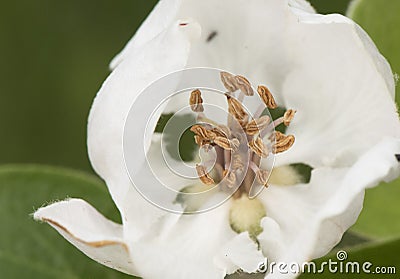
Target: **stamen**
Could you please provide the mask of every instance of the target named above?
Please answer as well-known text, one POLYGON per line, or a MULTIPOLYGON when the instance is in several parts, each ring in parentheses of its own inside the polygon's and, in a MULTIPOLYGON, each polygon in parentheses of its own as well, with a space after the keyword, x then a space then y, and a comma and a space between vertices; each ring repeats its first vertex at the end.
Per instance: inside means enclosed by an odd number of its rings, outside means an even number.
POLYGON ((234 139, 230 140, 225 137, 217 137, 213 139, 213 142, 217 145, 226 150, 231 150, 236 151, 238 148, 240 144, 239 140, 238 139, 234 139))
POLYGON ((256 176, 257 182, 262 185, 266 187, 268 187, 268 184, 267 184, 269 177, 269 172, 266 170, 261 170, 252 160, 249 164, 249 167, 252 169, 256 176))
POLYGON ((207 144, 210 144, 210 141, 198 135, 196 135, 194 136, 195 142, 196 144, 201 147, 207 144))
POLYGON ((294 117, 296 113, 296 110, 290 109, 286 111, 283 117, 283 122, 285 126, 289 126, 294 117))
POLYGON ((263 157, 267 157, 269 152, 267 147, 264 144, 261 138, 259 137, 258 136, 255 140, 254 137, 248 144, 248 145, 252 151, 260 157, 265 158, 263 157))
POLYGON ((291 109, 290 109, 285 112, 284 116, 280 117, 272 122, 261 134, 261 137, 264 138, 269 132, 273 130, 278 126, 283 123, 285 126, 289 126, 291 122, 295 115, 296 111, 291 109))
POLYGON ((224 169, 223 175, 228 187, 232 187, 236 184, 237 178, 235 173, 231 171, 229 171, 226 169, 225 171, 224 169))
POLYGON ((221 80, 224 86, 228 91, 229 92, 234 92, 239 89, 237 82, 237 80, 234 75, 231 74, 226 72, 221 72, 220 75, 221 80))
POLYGON ((277 154, 285 151, 293 146, 296 138, 292 135, 285 135, 281 132, 275 131, 275 127, 282 124, 289 126, 295 115, 297 110, 290 109, 285 112, 283 116, 274 120, 268 115, 263 115, 263 111, 267 108, 276 109, 277 105, 273 96, 267 87, 263 85, 258 86, 257 92, 262 100, 254 116, 248 114, 242 101, 247 96, 254 96, 254 91, 248 79, 239 75, 233 75, 227 72, 220 72, 220 79, 227 90, 226 94, 229 114, 226 125, 219 124, 206 117, 203 105, 202 92, 198 89, 191 91, 189 102, 192 111, 197 113, 198 124, 193 125, 190 129, 194 134, 196 144, 206 151, 213 149, 214 159, 196 165, 196 170, 200 180, 206 185, 212 185, 223 181, 221 190, 225 190, 229 187, 239 186, 238 190, 233 194, 233 198, 237 201, 244 196, 251 193, 254 182, 268 187, 267 183, 271 172, 260 168, 262 158, 266 158, 272 153, 277 154), (271 142, 272 147, 263 143, 264 137, 271 142), (238 176, 244 174, 244 180, 238 181, 238 176), (250 154, 249 160, 245 155, 250 154), (235 93, 240 89, 240 94, 235 93), (247 141, 248 147, 244 146, 247 141))
POLYGON ((198 89, 195 90, 191 92, 190 101, 189 99, 190 106, 193 112, 203 112, 204 110, 203 104, 203 100, 201 96, 201 91, 198 89))
POLYGON ((269 176, 269 172, 266 170, 259 170, 256 174, 257 181, 262 185, 266 187, 269 187, 268 182, 269 176))
POLYGON ((262 112, 263 113, 265 109, 265 105, 264 103, 260 103, 255 113, 254 112, 254 117, 258 118, 262 116, 262 112))
POLYGON ((228 94, 224 94, 227 98, 228 103, 228 107, 229 113, 233 115, 235 119, 237 119, 241 125, 245 122, 247 122, 248 116, 244 109, 242 105, 239 101, 228 94))
POLYGON ((273 109, 277 108, 277 105, 275 101, 273 96, 269 90, 266 86, 260 85, 257 90, 257 91, 260 96, 262 100, 269 109, 273 109))
POLYGON ((253 88, 252 88, 250 83, 245 77, 238 75, 234 78, 236 78, 238 88, 247 96, 253 96, 254 94, 253 88))
POLYGON ((281 133, 277 133, 275 134, 279 137, 276 137, 276 142, 274 146, 273 147, 273 153, 276 154, 283 152, 289 149, 293 145, 295 141, 295 137, 292 135, 285 135, 281 133))
POLYGON ((191 127, 190 130, 191 131, 202 138, 203 139, 207 140, 211 140, 215 138, 216 136, 216 134, 209 130, 208 130, 204 127, 202 125, 196 124, 191 127))
POLYGON ((204 166, 197 164, 196 165, 196 170, 199 177, 199 178, 202 182, 203 183, 207 185, 211 185, 215 184, 215 182, 213 178, 208 174, 206 168, 204 166))
POLYGON ((218 125, 218 126, 212 129, 211 131, 216 134, 217 137, 223 137, 227 138, 231 136, 231 133, 228 127, 223 125, 218 125))
POLYGON ((275 141, 278 142, 282 139, 285 138, 285 135, 282 133, 278 131, 275 131, 274 136, 275 134, 275 141))
POLYGON ((225 170, 229 169, 231 162, 232 155, 230 150, 224 150, 224 170, 225 170))
POLYGON ((254 135, 260 132, 266 127, 267 127, 270 121, 270 120, 269 116, 263 116, 261 117, 253 120, 247 124, 246 129, 246 133, 249 135, 254 135))

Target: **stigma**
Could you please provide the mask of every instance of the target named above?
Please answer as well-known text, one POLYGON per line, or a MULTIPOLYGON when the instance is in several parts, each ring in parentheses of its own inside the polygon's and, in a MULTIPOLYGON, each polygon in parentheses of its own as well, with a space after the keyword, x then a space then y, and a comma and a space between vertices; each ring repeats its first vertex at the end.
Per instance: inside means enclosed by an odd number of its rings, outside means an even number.
POLYGON ((227 123, 217 123, 206 117, 207 112, 204 108, 202 92, 198 89, 192 91, 189 100, 189 104, 192 111, 198 114, 198 122, 189 129, 193 132, 196 144, 207 152, 214 151, 214 160, 196 165, 196 171, 201 182, 209 187, 217 185, 222 189, 237 188, 232 197, 236 200, 248 195, 254 185, 268 186, 270 171, 262 168, 262 161, 267 159, 276 154, 289 150, 295 142, 295 136, 275 131, 275 127, 281 125, 289 126, 295 115, 296 111, 292 109, 287 110, 282 117, 274 120, 263 112, 267 109, 274 109, 278 106, 270 90, 265 85, 259 85, 255 91, 248 79, 243 76, 235 75, 225 72, 220 72, 221 81, 226 90, 225 94, 228 110, 227 123), (248 111, 244 105, 244 98, 257 98, 259 106, 255 112, 248 111))

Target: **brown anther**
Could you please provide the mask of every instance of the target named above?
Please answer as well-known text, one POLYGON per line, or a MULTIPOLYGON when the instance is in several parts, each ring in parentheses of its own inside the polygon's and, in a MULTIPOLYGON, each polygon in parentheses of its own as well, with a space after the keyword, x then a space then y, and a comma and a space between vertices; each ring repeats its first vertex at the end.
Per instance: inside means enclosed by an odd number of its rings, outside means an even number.
POLYGON ((283 117, 283 122, 285 126, 289 126, 294 117, 296 113, 296 110, 290 109, 286 111, 283 117))
POLYGON ((225 94, 227 98, 228 104, 228 109, 229 113, 233 115, 235 119, 239 121, 241 124, 248 119, 248 116, 243 107, 240 101, 239 101, 228 94, 225 94))
POLYGON ((273 147, 273 153, 276 154, 286 151, 293 145, 295 141, 295 137, 292 135, 285 135, 281 134, 279 140, 277 138, 275 144, 273 147))
POLYGON ((226 150, 231 150, 236 151, 238 148, 240 144, 240 142, 236 139, 234 139, 230 140, 225 137, 216 137, 213 141, 215 144, 221 147, 226 150))
POLYGON ((215 133, 211 132, 213 131, 208 130, 203 126, 198 124, 191 126, 190 131, 191 131, 202 138, 206 140, 208 140, 212 139, 216 137, 215 133))
POLYGON ((256 137, 258 138, 251 140, 248 144, 248 145, 252 151, 256 153, 259 157, 267 157, 269 152, 268 151, 267 147, 264 144, 261 138, 260 137, 256 137))
POLYGON ((193 112, 203 112, 204 110, 203 104, 203 100, 201 96, 201 92, 199 89, 195 89, 197 90, 192 91, 190 97, 189 103, 191 108, 193 112))
POLYGON ((273 109, 277 108, 277 105, 275 101, 273 96, 269 90, 266 86, 260 85, 257 90, 257 91, 260 96, 262 100, 269 109, 273 109))
POLYGON ((227 137, 230 137, 231 136, 231 132, 230 128, 224 125, 220 124, 219 124, 217 128, 218 129, 224 133, 227 137))
POLYGON ((226 126, 220 125, 219 126, 212 129, 211 131, 218 137, 223 137, 228 138, 230 136, 230 132, 228 128, 226 126))
POLYGON ((196 135, 194 136, 195 142, 196 144, 200 146, 204 145, 203 144, 203 140, 204 141, 202 137, 198 135, 196 135))
POLYGON ((258 133, 268 126, 269 122, 270 123, 270 117, 265 115, 257 119, 255 119, 248 123, 246 127, 246 133, 249 135, 254 135, 258 133))
POLYGON ((208 174, 205 167, 201 165, 197 164, 196 166, 196 170, 200 180, 204 183, 204 184, 209 185, 215 184, 215 182, 213 178, 208 174))
POLYGON ((256 174, 257 182, 266 187, 268 187, 268 186, 269 172, 265 170, 259 170, 256 174))
POLYGON ((286 137, 284 134, 278 131, 275 131, 271 136, 272 137, 269 139, 274 140, 277 142, 286 137))
POLYGON ((245 77, 238 75, 234 78, 236 78, 237 85, 240 90, 247 96, 253 96, 254 94, 253 88, 252 87, 250 83, 245 77))
POLYGON ((196 135, 194 136, 195 142, 199 147, 205 146, 203 145, 211 144, 211 141, 204 138, 198 135, 196 135))
POLYGON ((237 82, 237 80, 234 75, 231 74, 227 72, 221 72, 220 75, 221 80, 224 86, 228 91, 229 92, 234 92, 239 89, 237 82))

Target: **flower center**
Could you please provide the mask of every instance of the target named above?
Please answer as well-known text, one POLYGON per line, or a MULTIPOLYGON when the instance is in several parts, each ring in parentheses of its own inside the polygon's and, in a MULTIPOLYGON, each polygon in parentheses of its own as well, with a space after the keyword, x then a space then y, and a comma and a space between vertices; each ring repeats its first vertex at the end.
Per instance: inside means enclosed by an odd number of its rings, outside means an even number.
POLYGON ((192 91, 189 102, 192 111, 197 113, 197 123, 189 129, 195 134, 195 141, 198 146, 207 152, 214 151, 214 160, 207 161, 196 165, 197 174, 202 183, 209 186, 217 184, 223 189, 238 187, 233 195, 234 199, 238 199, 245 195, 249 196, 253 185, 268 187, 270 171, 262 168, 262 160, 268 159, 275 154, 287 151, 294 143, 295 139, 294 135, 288 135, 275 131, 275 127, 282 124, 288 127, 297 111, 291 109, 287 110, 282 117, 274 120, 263 113, 266 109, 276 109, 277 105, 269 89, 263 85, 257 86, 257 97, 249 81, 245 77, 224 72, 220 73, 222 83, 227 90, 225 94, 228 106, 228 115, 227 123, 216 123, 207 117, 203 105, 202 92, 198 89, 192 91), (252 115, 243 104, 244 98, 258 98, 260 102, 259 107, 252 115))

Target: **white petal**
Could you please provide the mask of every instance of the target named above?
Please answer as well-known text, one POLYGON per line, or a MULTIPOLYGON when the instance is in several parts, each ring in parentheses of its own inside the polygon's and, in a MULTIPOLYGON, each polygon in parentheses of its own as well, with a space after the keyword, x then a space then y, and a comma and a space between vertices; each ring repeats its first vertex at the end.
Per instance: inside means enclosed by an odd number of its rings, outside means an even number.
POLYGON ((168 29, 169 25, 173 22, 177 12, 182 0, 160 0, 149 15, 139 28, 134 36, 128 43, 125 47, 112 61, 110 65, 110 69, 114 69, 129 55, 136 52, 136 51, 165 30, 168 29))
POLYGON ((400 137, 400 123, 393 98, 394 90, 394 79, 388 63, 379 53, 367 35, 354 22, 340 15, 333 15, 325 16, 309 14, 299 19, 300 23, 290 25, 289 35, 291 39, 287 42, 292 46, 290 57, 292 64, 291 70, 287 72, 287 76, 282 89, 285 106, 296 109, 297 114, 287 132, 296 135, 296 142, 291 151, 278 156, 278 164, 284 164, 299 162, 304 162, 314 167, 321 166, 336 166, 340 167, 349 166, 355 162, 359 156, 381 140, 384 136, 400 137))
POLYGON ((316 13, 315 9, 312 6, 308 1, 304 0, 289 0, 289 5, 292 9, 295 12, 301 14, 311 13, 312 14, 316 13))
POLYGON ((187 16, 196 20, 202 26, 202 36, 199 42, 193 45, 188 66, 204 66, 217 68, 246 76, 253 84, 266 83, 273 92, 278 92, 288 70, 289 62, 286 58, 285 47, 285 31, 289 20, 293 15, 288 6, 287 1, 277 0, 259 0, 249 1, 239 0, 231 1, 227 0, 219 1, 185 1, 181 8, 179 15, 183 17, 187 16), (217 33, 211 41, 206 40, 213 32, 217 33), (210 14, 210 10, 215 11, 210 14))
POLYGON ((222 248, 222 253, 217 260, 218 261, 225 264, 228 268, 227 269, 227 273, 230 274, 241 268, 245 273, 255 273, 259 269, 261 264, 264 263, 264 257, 262 253, 258 249, 257 245, 249 236, 247 232, 246 233, 242 233, 233 238, 229 243, 222 248))
MULTIPOLYGON (((174 189, 178 191, 186 186, 195 184, 199 182, 195 169, 194 168, 193 173, 187 173, 188 177, 182 176, 185 174, 185 170, 180 171, 185 164, 181 161, 176 160, 169 155, 166 151, 162 149, 161 140, 161 134, 154 134, 151 145, 147 154, 147 159, 152 170, 154 174, 160 182, 162 184, 169 188, 174 189), (190 177, 194 177, 197 179, 190 179, 190 177)), ((143 185, 147 185, 146 180, 148 181, 149 179, 143 175, 140 179, 143 185)))
POLYGON ((141 276, 145 278, 162 279, 166 277, 171 278, 184 278, 201 279, 205 278, 214 279, 222 279, 225 275, 224 267, 217 267, 214 263, 214 256, 218 254, 220 248, 236 235, 231 229, 228 222, 228 214, 229 202, 213 210, 201 214, 180 216, 172 213, 159 220, 159 223, 149 230, 149 234, 140 239, 132 245, 133 256, 137 265, 140 269, 141 276))
POLYGON ((64 201, 58 202, 45 207, 41 208, 34 213, 34 219, 41 221, 46 222, 54 228, 70 242, 88 256, 98 262, 112 268, 131 274, 137 274, 129 253, 129 249, 123 238, 123 233, 122 226, 107 219, 98 212, 90 205, 84 201, 79 199, 71 199, 64 201))
MULTIPOLYGON (((180 69, 185 66, 190 46, 190 40, 191 32, 198 32, 198 26, 194 24, 182 27, 176 22, 171 27, 163 32, 126 58, 111 74, 102 87, 95 100, 90 113, 88 128, 88 145, 89 157, 96 172, 106 181, 112 196, 118 207, 123 214, 124 201, 133 185, 125 182, 129 181, 124 165, 122 139, 125 120, 131 105, 140 92, 155 80, 170 72, 180 69)), ((144 121, 140 117, 140 112, 137 113, 138 121, 144 121)), ((156 120, 150 126, 155 128, 156 120)), ((133 198, 128 202, 133 203, 135 199, 133 198)), ((139 161, 145 158, 138 158, 139 161)))
POLYGON ((365 154, 350 168, 333 169, 327 168, 314 169, 310 183, 306 184, 286 187, 280 186, 272 186, 261 194, 268 214, 268 219, 264 219, 262 223, 264 230, 258 238, 265 254, 272 261, 297 262, 301 263, 322 256, 331 250, 340 240, 342 235, 356 220, 362 208, 364 189, 375 186, 381 181, 388 181, 400 175, 400 168, 394 154, 400 152, 400 139, 387 139, 382 141, 365 154))

